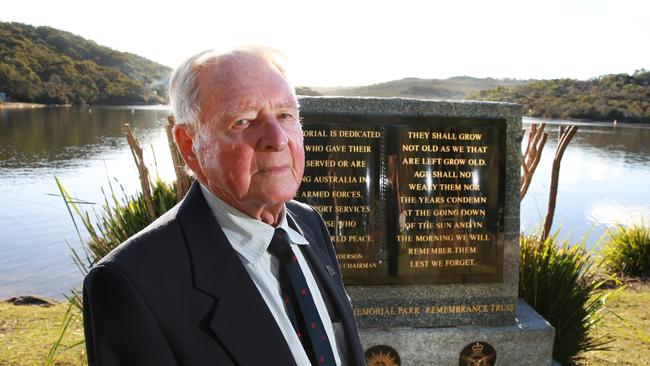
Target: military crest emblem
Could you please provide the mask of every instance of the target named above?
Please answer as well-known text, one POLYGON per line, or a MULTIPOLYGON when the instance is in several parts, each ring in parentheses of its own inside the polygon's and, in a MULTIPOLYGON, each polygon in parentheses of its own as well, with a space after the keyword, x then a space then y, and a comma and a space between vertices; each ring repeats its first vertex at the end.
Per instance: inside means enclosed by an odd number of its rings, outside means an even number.
POLYGON ((459 366, 494 366, 496 362, 496 352, 492 346, 484 342, 474 342, 474 343, 467 345, 462 351, 460 355, 459 366))
POLYGON ((382 345, 378 345, 370 348, 365 351, 366 366, 401 366, 401 361, 399 355, 396 350, 388 346, 382 345))

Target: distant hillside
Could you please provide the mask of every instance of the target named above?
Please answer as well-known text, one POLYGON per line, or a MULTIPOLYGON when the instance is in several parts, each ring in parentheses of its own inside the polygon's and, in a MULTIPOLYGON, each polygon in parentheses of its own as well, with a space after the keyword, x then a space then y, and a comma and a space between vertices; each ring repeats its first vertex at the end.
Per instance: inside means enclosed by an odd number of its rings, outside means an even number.
POLYGON ((8 23, 0 22, 0 92, 6 93, 8 97, 15 101, 59 104, 153 104, 166 102, 166 85, 171 69, 134 54, 119 52, 100 45, 71 33, 48 27, 35 27, 19 23, 8 23))
POLYGON ((533 116, 553 118, 565 118, 636 122, 650 122, 650 72, 642 69, 632 74, 611 74, 585 81, 566 79, 546 80, 509 88, 500 87, 475 93, 469 97, 475 99, 512 102, 523 104, 528 115, 533 116))
POLYGON ((365 86, 340 88, 336 87, 322 88, 324 87, 311 87, 311 89, 323 95, 356 96, 397 97, 408 97, 424 99, 464 99, 469 94, 481 90, 495 88, 500 86, 507 87, 526 84, 532 82, 531 80, 498 79, 488 78, 477 78, 465 76, 459 76, 446 79, 428 79, 408 78, 365 86))
POLYGON ((323 95, 309 87, 300 87, 300 86, 295 88, 295 91, 297 95, 310 96, 318 96, 323 95))

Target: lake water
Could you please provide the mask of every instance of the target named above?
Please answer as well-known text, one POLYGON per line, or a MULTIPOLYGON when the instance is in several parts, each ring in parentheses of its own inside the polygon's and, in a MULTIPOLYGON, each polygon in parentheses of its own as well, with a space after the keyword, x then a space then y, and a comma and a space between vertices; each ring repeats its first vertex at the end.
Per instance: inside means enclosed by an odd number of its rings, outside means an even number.
MULTIPOLYGON (((82 206, 88 210, 101 207, 103 197, 100 187, 108 188, 109 178, 118 191, 120 184, 128 194, 139 190, 139 181, 132 157, 122 131, 123 123, 130 123, 146 152, 145 159, 153 173, 168 181, 174 179, 164 128, 168 110, 160 107, 98 107, 94 108, 59 108, 0 110, 0 299, 16 295, 37 294, 60 298, 81 283, 81 274, 72 261, 69 246, 80 249, 80 242, 53 177, 58 177, 72 196, 98 204, 82 206)), ((562 165, 554 227, 562 226, 561 236, 577 240, 588 233, 587 242, 591 248, 605 229, 616 223, 630 223, 650 218, 650 197, 647 193, 650 180, 650 126, 572 122, 579 125, 579 131, 565 153, 562 165)), ((540 225, 546 212, 551 164, 557 142, 557 127, 568 122, 544 120, 550 134, 544 154, 527 195, 522 202, 522 230, 530 232, 540 225)), ((530 123, 543 120, 525 118, 524 128, 529 128, 530 123)))

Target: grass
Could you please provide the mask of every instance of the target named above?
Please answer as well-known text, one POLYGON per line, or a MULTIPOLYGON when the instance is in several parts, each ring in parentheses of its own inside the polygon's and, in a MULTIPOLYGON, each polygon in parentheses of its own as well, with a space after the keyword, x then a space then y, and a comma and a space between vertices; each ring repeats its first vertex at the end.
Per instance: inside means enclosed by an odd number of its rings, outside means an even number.
POLYGON ((638 285, 633 285, 610 298, 607 307, 602 323, 597 332, 601 333, 609 333, 614 341, 607 346, 611 347, 611 351, 598 351, 588 352, 583 355, 585 359, 579 364, 587 366, 624 365, 647 365, 650 361, 650 307, 650 282, 638 285))
MULTIPOLYGON (((583 354, 584 359, 578 364, 586 366, 608 366, 613 365, 638 366, 647 365, 650 358, 650 312, 647 307, 650 302, 650 281, 642 285, 631 286, 609 298, 604 318, 596 332, 610 333, 613 339, 608 345, 611 349, 607 351, 594 351, 583 354)), ((67 309, 67 303, 61 303, 49 308, 34 306, 16 306, 0 301, 0 366, 40 366, 44 364, 51 346, 57 338, 60 326, 67 309)), ((57 353, 53 365, 85 365, 85 349, 83 345, 68 349, 62 347, 57 353)), ((63 345, 71 345, 81 339, 83 331, 80 319, 74 318, 63 340, 63 345)))
MULTIPOLYGON (((45 365, 52 345, 58 338, 62 321, 68 308, 68 302, 58 303, 51 307, 29 306, 17 306, 4 302, 0 302, 0 366, 18 366, 45 365)), ((83 336, 83 326, 80 318, 75 316, 70 323, 68 330, 65 334, 55 358, 53 365, 85 365, 85 349, 82 344, 67 350, 67 346, 77 343, 83 336)))

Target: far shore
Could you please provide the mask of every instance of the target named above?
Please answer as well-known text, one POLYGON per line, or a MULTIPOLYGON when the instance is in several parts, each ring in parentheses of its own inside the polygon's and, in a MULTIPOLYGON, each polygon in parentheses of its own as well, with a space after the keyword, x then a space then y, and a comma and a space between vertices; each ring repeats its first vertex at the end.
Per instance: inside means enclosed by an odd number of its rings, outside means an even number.
POLYGON ((75 107, 86 107, 90 108, 97 107, 103 107, 132 108, 155 108, 162 107, 160 108, 170 109, 169 105, 165 104, 127 104, 123 105, 103 104, 96 104, 92 105, 88 104, 83 105, 63 104, 46 104, 23 102, 0 102, 0 109, 18 109, 54 107, 57 108, 64 107, 62 108, 75 107))
MULTIPOLYGON (((639 122, 631 122, 612 120, 608 120, 605 118, 599 120, 595 120, 572 118, 550 117, 535 116, 523 115, 522 117, 538 119, 544 120, 539 122, 551 124, 565 124, 574 123, 580 125, 580 124, 619 125, 633 126, 638 125, 646 125, 650 124, 650 120, 639 122)), ((45 104, 22 102, 0 102, 0 109, 22 109, 33 108, 56 107, 74 107, 70 104, 45 104)), ((99 107, 149 107, 162 106, 169 109, 169 105, 154 104, 150 105, 85 105, 91 108, 94 106, 99 107)), ((536 123, 539 121, 535 121, 532 123, 536 123)))
POLYGON ((35 108, 41 108, 49 106, 46 104, 29 103, 17 102, 2 102, 4 103, 0 103, 0 109, 14 109, 35 108))

